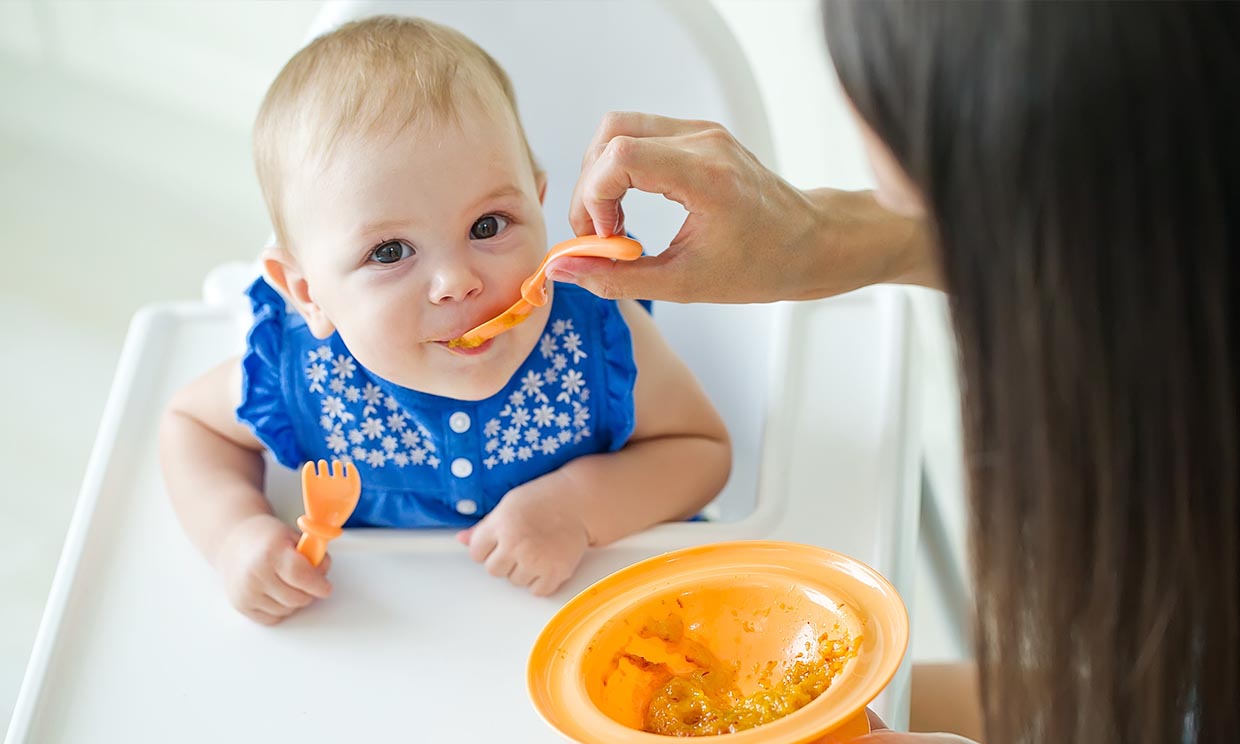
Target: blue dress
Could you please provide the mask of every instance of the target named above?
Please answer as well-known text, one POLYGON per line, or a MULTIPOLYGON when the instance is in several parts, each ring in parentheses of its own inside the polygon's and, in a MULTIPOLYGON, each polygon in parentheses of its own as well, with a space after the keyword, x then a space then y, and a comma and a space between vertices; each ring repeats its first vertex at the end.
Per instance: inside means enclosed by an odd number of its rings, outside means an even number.
POLYGON ((237 413, 280 463, 293 469, 312 459, 351 461, 359 470, 363 485, 360 501, 346 526, 419 527, 465 527, 489 513, 509 490, 587 454, 619 450, 628 440, 634 427, 633 391, 636 374, 630 331, 615 302, 602 299, 574 285, 557 283, 546 328, 532 352, 502 390, 484 401, 461 401, 407 389, 375 376, 355 361, 337 333, 324 340, 313 336, 298 313, 287 308, 284 298, 260 277, 248 290, 255 316, 242 361, 242 398, 237 413))

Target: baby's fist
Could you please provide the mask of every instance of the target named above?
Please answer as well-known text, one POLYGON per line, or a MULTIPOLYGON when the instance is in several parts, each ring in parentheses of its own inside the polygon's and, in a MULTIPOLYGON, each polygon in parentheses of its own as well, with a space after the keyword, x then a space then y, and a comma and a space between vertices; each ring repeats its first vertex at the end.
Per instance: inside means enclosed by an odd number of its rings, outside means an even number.
POLYGON ((494 510, 473 527, 458 534, 458 540, 469 547, 470 556, 477 562, 482 563, 491 575, 507 579, 516 586, 527 587, 537 596, 547 596, 555 592, 576 570, 589 544, 589 538, 584 524, 576 514, 564 509, 539 509, 537 498, 528 498, 518 489, 509 493, 494 510))
POLYGON ((331 593, 331 586, 326 577, 330 564, 330 555, 316 568, 296 550, 297 532, 274 516, 263 514, 248 518, 236 525, 225 538, 216 554, 214 563, 224 582, 227 595, 236 609, 253 620, 265 625, 275 625, 318 599, 325 598, 331 593))

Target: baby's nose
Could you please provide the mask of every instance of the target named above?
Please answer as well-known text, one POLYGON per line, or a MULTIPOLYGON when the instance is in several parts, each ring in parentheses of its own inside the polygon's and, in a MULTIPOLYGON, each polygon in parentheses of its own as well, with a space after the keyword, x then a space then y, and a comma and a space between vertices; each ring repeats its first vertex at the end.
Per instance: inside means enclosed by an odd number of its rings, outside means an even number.
POLYGON ((435 304, 463 300, 478 294, 482 291, 483 285, 480 276, 467 261, 459 261, 446 260, 440 262, 435 268, 430 287, 430 301, 435 304))

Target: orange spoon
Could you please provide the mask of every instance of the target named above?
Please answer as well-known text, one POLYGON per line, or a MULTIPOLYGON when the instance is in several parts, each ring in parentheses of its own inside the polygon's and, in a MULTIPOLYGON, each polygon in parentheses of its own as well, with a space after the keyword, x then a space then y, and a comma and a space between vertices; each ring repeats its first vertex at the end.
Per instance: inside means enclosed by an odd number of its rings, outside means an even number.
POLYGON ((316 465, 313 461, 304 463, 301 472, 304 504, 306 513, 298 518, 297 523, 303 532, 297 546, 298 551, 309 559, 312 565, 318 566, 325 556, 327 543, 342 534, 342 526, 356 507, 360 494, 361 485, 358 471, 354 465, 333 460, 330 473, 327 461, 319 460, 316 465))
POLYGON ((450 347, 474 348, 523 322, 533 310, 546 304, 547 300, 545 269, 550 262, 561 257, 576 256, 598 257, 630 261, 642 256, 642 245, 636 241, 625 237, 614 236, 605 238, 591 235, 567 240, 552 247, 533 274, 522 283, 520 298, 504 312, 468 331, 460 337, 449 342, 450 347))

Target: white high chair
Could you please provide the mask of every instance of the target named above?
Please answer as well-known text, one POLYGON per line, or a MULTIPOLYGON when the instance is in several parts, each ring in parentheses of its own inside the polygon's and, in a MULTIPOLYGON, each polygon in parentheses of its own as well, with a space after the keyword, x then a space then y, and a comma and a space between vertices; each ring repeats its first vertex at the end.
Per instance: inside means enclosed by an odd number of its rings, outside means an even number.
MULTIPOLYGON (((525 694, 525 659, 534 637, 562 602, 608 572, 651 555, 693 544, 729 539, 772 538, 819 544, 854 556, 877 567, 911 603, 920 480, 916 393, 908 298, 898 289, 878 288, 823 302, 758 306, 655 305, 654 318, 717 403, 731 431, 735 450, 733 477, 713 506, 714 522, 664 525, 589 554, 574 579, 552 599, 539 599, 487 576, 445 532, 349 532, 333 544, 335 595, 273 630, 256 626, 230 609, 211 573, 178 528, 162 487, 154 441, 160 410, 174 390, 221 359, 241 350, 248 316, 238 292, 255 270, 249 266, 215 272, 205 286, 205 302, 147 307, 134 318, 6 743, 101 740, 204 742, 293 738, 301 742, 412 740, 546 742, 558 739, 537 717, 525 694)), ((494 55, 512 77, 531 146, 550 176, 546 211, 550 242, 570 237, 566 209, 586 145, 605 111, 635 110, 722 122, 767 165, 776 166, 768 123, 749 64, 713 5, 679 0, 619 0, 587 2, 329 2, 311 32, 311 37, 350 19, 381 13, 415 14, 458 28, 494 55)), ((634 193, 625 200, 629 228, 650 250, 665 246, 679 227, 684 211, 660 198, 634 193)), ((300 512, 295 477, 272 464, 268 489, 278 513, 290 519, 300 512)), ((875 706, 896 727, 906 718, 908 683, 907 662, 875 706)))

